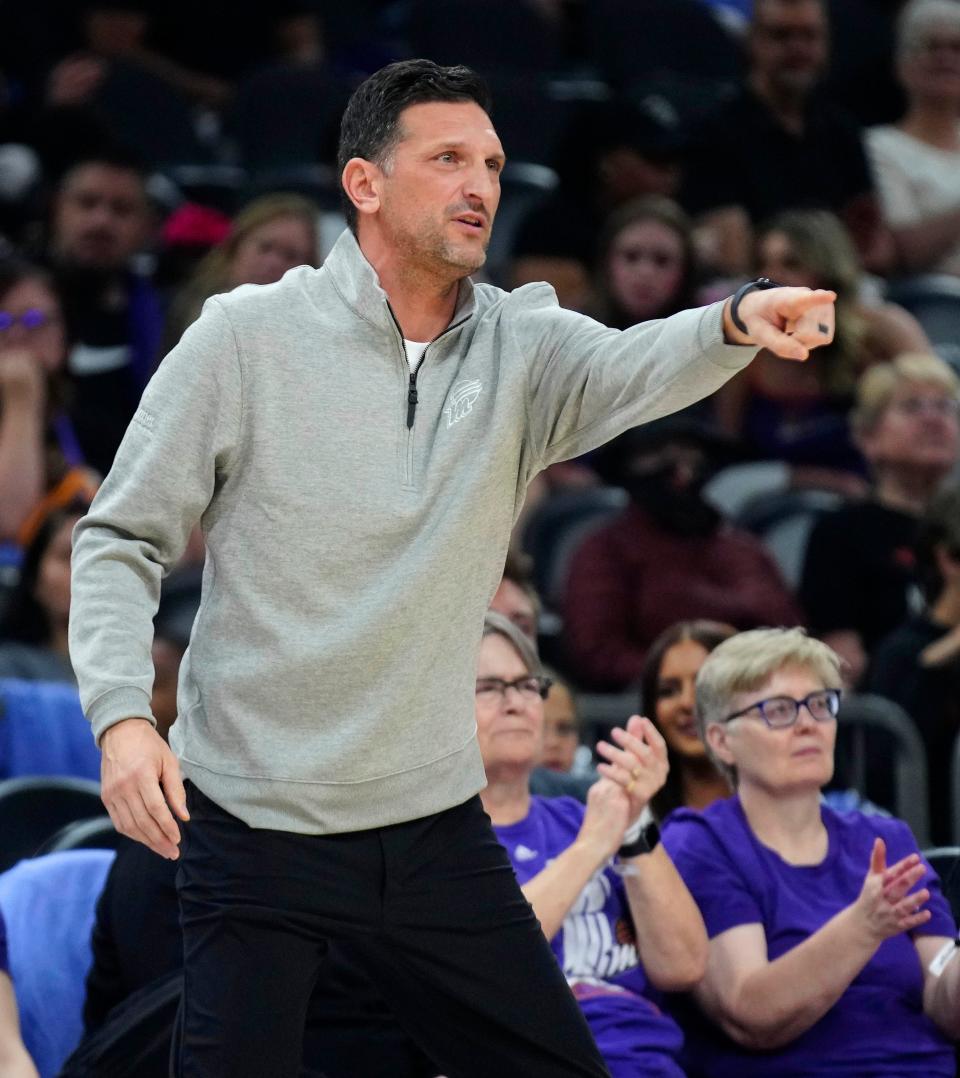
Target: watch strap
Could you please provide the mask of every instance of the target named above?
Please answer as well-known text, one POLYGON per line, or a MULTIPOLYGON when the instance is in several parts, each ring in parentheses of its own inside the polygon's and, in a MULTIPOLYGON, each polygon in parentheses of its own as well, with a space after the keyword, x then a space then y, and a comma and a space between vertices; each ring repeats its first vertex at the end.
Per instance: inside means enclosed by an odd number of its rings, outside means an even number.
POLYGON ((750 335, 747 327, 740 317, 739 312, 739 305, 743 298, 751 292, 759 290, 766 290, 781 287, 777 282, 765 277, 761 277, 744 284, 736 291, 731 301, 730 314, 731 319, 736 328, 746 336, 750 335))
POLYGON ((655 849, 660 840, 659 829, 656 822, 651 819, 642 829, 639 835, 635 840, 625 843, 619 848, 617 856, 622 859, 626 859, 650 853, 655 849))

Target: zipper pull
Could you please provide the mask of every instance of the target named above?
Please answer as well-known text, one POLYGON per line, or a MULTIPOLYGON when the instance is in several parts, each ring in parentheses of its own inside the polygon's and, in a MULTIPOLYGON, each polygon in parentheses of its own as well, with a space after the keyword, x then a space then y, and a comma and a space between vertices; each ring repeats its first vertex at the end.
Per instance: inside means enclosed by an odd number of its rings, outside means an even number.
POLYGON ((412 429, 414 422, 415 411, 418 400, 418 392, 416 386, 416 372, 411 372, 409 378, 409 387, 407 397, 408 406, 406 423, 407 429, 412 429))

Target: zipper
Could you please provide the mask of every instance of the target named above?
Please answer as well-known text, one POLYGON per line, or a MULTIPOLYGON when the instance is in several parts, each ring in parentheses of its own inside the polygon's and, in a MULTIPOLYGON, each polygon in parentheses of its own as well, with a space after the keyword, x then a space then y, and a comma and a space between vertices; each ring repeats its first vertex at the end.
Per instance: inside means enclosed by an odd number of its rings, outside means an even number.
MULTIPOLYGON (((406 393, 406 428, 407 432, 404 475, 404 487, 411 487, 413 482, 413 430, 417 405, 419 401, 417 378, 431 346, 449 333, 463 325, 471 316, 470 315, 451 325, 442 333, 427 344, 416 366, 409 371, 406 393)), ((403 365, 407 366, 406 350, 402 331, 392 309, 388 302, 387 307, 397 331, 399 348, 403 365)))
MULTIPOLYGON (((407 401, 406 426, 407 430, 412 430, 414 424, 416 409, 419 399, 417 384, 417 379, 430 347, 447 335, 464 324, 469 320, 470 314, 466 317, 451 325, 439 335, 427 344, 416 366, 410 370, 406 397, 407 401)), ((406 353, 402 331, 388 303, 391 316, 398 333, 399 344, 403 359, 406 364, 406 353)))

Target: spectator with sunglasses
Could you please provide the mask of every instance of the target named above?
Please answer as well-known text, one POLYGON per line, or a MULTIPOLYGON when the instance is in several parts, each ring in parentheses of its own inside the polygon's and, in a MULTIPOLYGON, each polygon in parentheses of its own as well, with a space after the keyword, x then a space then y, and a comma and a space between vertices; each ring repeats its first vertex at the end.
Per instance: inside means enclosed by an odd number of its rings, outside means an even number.
POLYGON ((8 260, 0 264, 0 541, 28 544, 48 512, 79 499, 88 502, 96 489, 97 477, 88 469, 68 414, 63 368, 66 354, 66 340, 59 297, 50 278, 39 268, 23 262, 8 260))
POLYGON ((937 877, 920 855, 913 835, 902 821, 855 812, 837 813, 821 802, 821 790, 832 777, 841 680, 839 656, 798 629, 760 629, 739 634, 719 644, 703 663, 695 683, 698 730, 717 766, 725 772, 736 793, 701 812, 678 809, 664 828, 664 843, 702 912, 710 941, 706 976, 693 991, 694 1003, 677 1011, 688 1035, 688 1071, 707 1078, 750 1078, 855 1075, 859 1078, 954 1076, 955 1064, 952 1041, 960 1032, 960 970, 955 925, 937 877))
POLYGON ((701 977, 706 949, 701 918, 668 856, 658 844, 655 827, 645 826, 647 804, 667 776, 666 747, 650 722, 636 716, 611 735, 615 744, 600 742, 602 778, 590 789, 586 806, 570 797, 543 798, 530 793, 529 777, 540 754, 544 723, 543 700, 551 684, 542 674, 534 644, 512 622, 494 612, 486 615, 476 683, 476 716, 479 742, 488 784, 481 796, 486 812, 582 1010, 613 1078, 642 1074, 668 1078, 683 1078, 677 1061, 682 1039, 679 1028, 657 1006, 658 991, 686 989, 701 977))

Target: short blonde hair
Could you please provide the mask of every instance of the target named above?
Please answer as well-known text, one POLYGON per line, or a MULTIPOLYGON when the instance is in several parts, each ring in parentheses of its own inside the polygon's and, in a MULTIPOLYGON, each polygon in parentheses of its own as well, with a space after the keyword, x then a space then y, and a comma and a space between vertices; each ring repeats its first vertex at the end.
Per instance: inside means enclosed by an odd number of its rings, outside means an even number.
POLYGON ((956 0, 912 0, 902 10, 897 23, 896 46, 896 57, 902 59, 919 48, 932 27, 945 25, 955 30, 960 30, 960 3, 956 0))
POLYGON ((903 353, 887 363, 877 364, 866 371, 857 382, 856 400, 850 416, 851 425, 855 435, 867 433, 873 429, 890 403, 898 387, 904 383, 915 382, 933 385, 954 397, 960 396, 960 380, 949 365, 934 354, 920 353, 903 353))
POLYGON ((715 756, 706 735, 708 727, 722 723, 732 709, 732 697, 738 693, 755 691, 768 682, 772 676, 782 669, 799 667, 812 673, 825 687, 838 689, 842 687, 841 661, 838 655, 823 642, 810 637, 803 628, 762 628, 739 633, 722 642, 708 655, 697 675, 695 687, 695 711, 698 733, 712 761, 732 786, 736 788, 736 770, 715 756))

